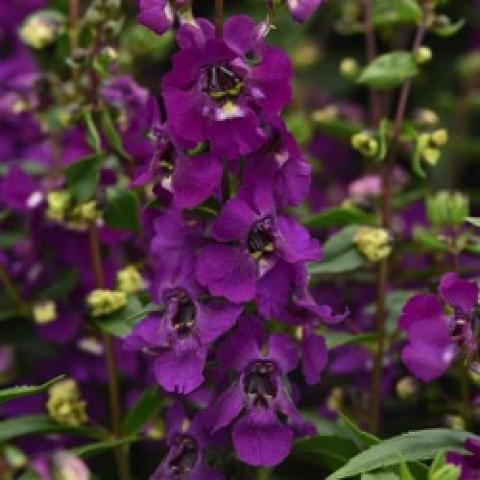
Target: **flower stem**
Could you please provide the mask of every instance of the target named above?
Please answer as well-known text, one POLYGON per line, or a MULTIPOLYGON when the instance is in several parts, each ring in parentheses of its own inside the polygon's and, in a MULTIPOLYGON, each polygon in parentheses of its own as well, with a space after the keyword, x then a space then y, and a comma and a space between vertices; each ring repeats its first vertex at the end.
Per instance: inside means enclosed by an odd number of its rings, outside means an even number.
POLYGON ((30 309, 29 305, 23 300, 21 294, 15 286, 9 274, 5 268, 0 265, 0 281, 4 286, 7 293, 18 308, 22 315, 27 313, 30 309))
MULTIPOLYGON (((102 333, 102 338, 106 362, 108 377, 109 400, 111 419, 111 432, 114 438, 121 438, 122 433, 121 422, 122 418, 121 403, 119 381, 119 374, 116 361, 114 342, 112 336, 106 333, 102 333)), ((95 222, 91 222, 89 226, 89 237, 91 261, 95 277, 96 288, 105 288, 105 280, 102 263, 99 238, 97 227, 95 222)), ((128 448, 121 446, 115 449, 115 454, 118 472, 121 480, 131 480, 128 456, 128 448)))
POLYGON ((224 7, 224 0, 215 0, 215 30, 216 36, 217 38, 221 38, 223 33, 223 29, 224 7))
MULTIPOLYGON (((376 323, 376 329, 378 336, 372 375, 372 402, 370 424, 370 430, 375 433, 378 431, 381 405, 382 368, 386 342, 386 319, 387 315, 386 298, 388 288, 390 264, 388 256, 379 263, 377 282, 376 323)), ((381 223, 383 228, 390 230, 392 221, 393 174, 398 154, 401 128, 406 115, 408 100, 412 85, 412 80, 408 79, 403 84, 400 91, 395 117, 392 129, 389 149, 382 173, 382 202, 381 223)), ((412 51, 416 50, 421 44, 426 33, 427 25, 423 20, 417 30, 413 44, 412 51)))

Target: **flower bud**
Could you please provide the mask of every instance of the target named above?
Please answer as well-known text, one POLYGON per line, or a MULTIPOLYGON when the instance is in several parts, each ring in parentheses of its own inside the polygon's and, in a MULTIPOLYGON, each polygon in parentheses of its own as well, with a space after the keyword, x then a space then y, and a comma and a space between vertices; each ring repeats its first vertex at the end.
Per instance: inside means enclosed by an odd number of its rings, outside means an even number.
POLYGON ((429 474, 429 480, 458 480, 460 477, 460 467, 452 464, 446 464, 434 472, 431 476, 429 474))
POLYGON ((441 153, 439 149, 435 148, 428 147, 422 150, 422 157, 425 162, 430 165, 433 166, 437 165, 438 162, 440 158, 441 153))
POLYGON ((430 48, 425 46, 421 46, 415 50, 414 54, 414 58, 416 62, 420 65, 428 63, 431 60, 433 56, 432 52, 430 48))
POLYGON ((64 219, 68 210, 70 206, 71 198, 69 192, 65 190, 58 190, 56 191, 52 191, 47 194, 47 210, 46 214, 47 218, 60 222, 64 219))
POLYGON ((51 417, 61 424, 72 426, 79 426, 87 421, 86 406, 86 401, 82 400, 77 384, 73 379, 65 379, 53 385, 48 392, 47 411, 51 417))
POLYGON ((52 459, 53 480, 89 480, 91 477, 89 470, 83 461, 78 457, 69 452, 57 452, 52 459))
POLYGON ((390 243, 391 239, 388 231, 382 228, 368 227, 361 227, 354 237, 353 241, 357 246, 358 250, 369 260, 372 262, 376 262, 387 257, 391 252, 391 247, 390 243))
POLYGON ((444 418, 444 422, 447 427, 451 429, 458 430, 465 430, 466 427, 464 419, 461 416, 457 415, 446 415, 444 418))
POLYGON ((98 289, 91 292, 87 297, 86 301, 92 316, 96 317, 112 313, 122 308, 127 303, 127 297, 125 292, 103 289, 98 289))
POLYGON ((408 376, 401 379, 396 385, 396 392, 399 398, 403 400, 407 400, 412 398, 416 394, 418 390, 418 384, 414 378, 410 376, 408 376))
POLYGON ((337 107, 333 105, 325 107, 321 109, 314 110, 311 115, 312 121, 317 123, 321 123, 331 121, 337 119, 339 113, 337 107))
POLYGON ((133 293, 137 292, 143 288, 143 279, 141 275, 137 269, 132 265, 131 265, 117 272, 117 288, 122 292, 129 293, 133 293))
POLYGON ((70 213, 69 217, 75 221, 88 221, 95 220, 98 215, 96 208, 96 201, 90 201, 76 206, 70 213))
POLYGON ((36 12, 26 18, 19 30, 19 34, 23 42, 27 45, 35 49, 42 49, 50 45, 55 41, 63 27, 64 20, 62 15, 55 11, 44 10, 42 11, 36 12))
POLYGON ((448 135, 448 131, 445 129, 441 129, 434 131, 431 135, 431 141, 435 146, 440 147, 444 146, 448 141, 449 137, 448 135))
POLYGON ((34 321, 38 324, 43 325, 50 323, 57 318, 56 305, 54 301, 50 300, 45 300, 34 304, 32 309, 34 321))
POLYGON ((469 198, 461 193, 457 192, 440 191, 433 196, 428 198, 426 204, 427 216, 431 224, 438 227, 457 226, 461 225, 466 217, 469 215, 469 198))
POLYGON ((354 58, 348 57, 342 60, 339 68, 341 75, 345 78, 350 80, 354 79, 358 76, 359 70, 358 62, 354 58))
POLYGON ((362 131, 352 136, 351 141, 352 146, 363 155, 367 157, 373 157, 377 155, 379 150, 379 145, 377 140, 371 133, 366 131, 362 131))
POLYGON ((415 116, 415 120, 419 125, 424 126, 432 126, 437 124, 439 120, 438 116, 433 110, 427 109, 420 109, 416 112, 415 116))

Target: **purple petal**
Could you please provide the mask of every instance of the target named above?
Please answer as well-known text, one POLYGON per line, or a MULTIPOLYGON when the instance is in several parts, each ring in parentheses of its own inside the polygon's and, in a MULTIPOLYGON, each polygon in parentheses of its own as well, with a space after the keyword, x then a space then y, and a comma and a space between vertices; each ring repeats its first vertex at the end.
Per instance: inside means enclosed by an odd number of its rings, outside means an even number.
POLYGON ((461 279, 454 273, 447 273, 441 277, 439 290, 442 297, 448 304, 465 312, 470 312, 477 303, 478 297, 478 286, 476 282, 472 282, 461 279))
POLYGON ((250 207, 246 201, 237 197, 227 201, 213 225, 212 229, 213 235, 216 240, 225 242, 232 241, 245 241, 252 226, 258 218, 256 214, 250 207))
POLYGON ((245 15, 237 15, 231 17, 225 22, 223 30, 223 38, 230 48, 239 54, 242 55, 246 54, 251 51, 258 39, 256 24, 251 18, 245 15))
POLYGON ((208 303, 197 303, 197 327, 200 332, 200 338, 202 343, 209 343, 222 335, 233 327, 243 310, 243 306, 227 303, 221 303, 212 301, 208 303))
POLYGON ((288 334, 282 333, 275 333, 270 336, 268 343, 268 357, 276 362, 280 367, 284 374, 289 372, 295 368, 298 362, 298 353, 296 344, 288 334))
POLYGON ((429 320, 434 321, 443 320, 444 316, 443 315, 442 306, 437 297, 431 294, 422 294, 415 296, 408 301, 404 307, 399 320, 399 328, 406 331, 416 322, 429 320))
POLYGON ((323 337, 314 334, 310 334, 304 338, 301 345, 302 351, 302 372, 308 384, 313 385, 319 382, 322 372, 326 366, 328 357, 328 352, 325 340, 323 337))
POLYGON ((322 2, 322 0, 287 0, 287 4, 290 11, 294 20, 299 23, 303 23, 312 15, 322 2))
POLYGON ((174 13, 172 8, 167 0, 140 0, 140 7, 141 11, 137 17, 138 22, 160 35, 164 33, 172 27, 174 19, 174 13))
POLYGON ((243 395, 240 383, 234 383, 222 394, 218 397, 205 413, 204 422, 209 427, 210 431, 214 432, 230 424, 240 413, 243 407, 243 395))
MULTIPOLYGON (((245 369, 247 365, 254 361, 262 358, 262 357, 256 337, 252 334, 250 332, 240 329, 225 338, 220 345, 217 352, 217 356, 222 365, 233 369, 240 373, 245 369)), ((239 325, 243 325, 241 321, 239 325)))
POLYGON ((241 303, 249 301, 255 297, 256 266, 253 260, 249 254, 237 248, 224 245, 209 245, 201 250, 198 256, 196 267, 196 275, 199 283, 206 287, 212 295, 222 296, 235 303, 241 303))
POLYGON ((257 467, 263 466, 268 467, 272 467, 282 462, 288 455, 291 449, 293 436, 291 429, 279 422, 275 415, 271 410, 256 409, 243 418, 236 422, 232 435, 234 447, 240 460, 245 463, 257 467))

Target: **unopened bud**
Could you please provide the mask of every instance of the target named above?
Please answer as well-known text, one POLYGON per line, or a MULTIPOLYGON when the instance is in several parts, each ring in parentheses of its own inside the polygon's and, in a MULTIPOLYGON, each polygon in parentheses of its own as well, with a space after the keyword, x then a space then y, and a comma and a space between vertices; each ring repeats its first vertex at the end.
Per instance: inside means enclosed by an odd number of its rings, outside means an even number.
POLYGON ((421 46, 415 50, 414 54, 414 58, 417 63, 421 65, 427 63, 431 60, 433 56, 432 52, 430 48, 425 46, 421 46))
POLYGON ((351 141, 352 146, 363 155, 367 157, 373 157, 377 155, 379 151, 379 145, 377 139, 370 133, 366 131, 362 131, 352 136, 351 141))
POLYGON ((103 289, 98 289, 91 292, 87 297, 86 301, 91 313, 93 317, 96 317, 110 314, 122 308, 127 303, 127 297, 125 292, 103 289))
POLYGON ((80 458, 69 452, 57 452, 53 457, 51 462, 52 468, 53 480, 90 480, 91 475, 85 463, 80 458))
POLYGON ((428 198, 426 204, 427 216, 431 224, 438 227, 458 226, 462 224, 465 218, 469 216, 469 198, 460 192, 441 191, 428 198))
POLYGON ((422 157, 425 162, 431 166, 436 166, 440 158, 441 153, 439 149, 430 147, 422 150, 422 157))
POLYGON ((396 388, 396 392, 399 398, 403 400, 407 400, 413 397, 417 393, 418 389, 418 384, 413 377, 408 376, 403 378, 397 383, 396 388))
POLYGON ((71 198, 69 192, 65 190, 59 190, 55 191, 52 191, 47 194, 47 210, 46 214, 47 218, 57 221, 62 221, 65 217, 68 210, 70 206, 71 198))
POLYGON ((19 30, 19 34, 23 42, 34 49, 42 49, 50 45, 55 41, 63 26, 64 20, 62 15, 55 11, 45 10, 36 12, 26 18, 19 30))
POLYGON ((354 237, 353 241, 357 246, 358 250, 369 260, 372 262, 377 262, 389 256, 391 252, 391 240, 389 232, 385 229, 372 227, 361 227, 354 237))
POLYGON ((96 201, 90 201, 79 205, 74 208, 70 214, 71 218, 75 220, 81 220, 88 221, 96 219, 98 215, 96 208, 96 201))
POLYGON ((441 129, 434 131, 431 135, 431 141, 435 146, 440 147, 445 146, 448 141, 449 137, 448 132, 446 129, 441 129))
POLYGON ((312 120, 317 123, 329 122, 338 118, 339 112, 337 106, 331 105, 320 109, 314 110, 311 115, 312 120))
POLYGON ((427 109, 421 109, 416 112, 415 119, 415 121, 419 124, 423 126, 432 126, 437 124, 439 120, 438 116, 434 111, 427 109))
POLYGON ((452 464, 446 464, 437 470, 429 476, 429 480, 459 480, 461 472, 460 467, 452 464))
POLYGON ((457 415, 446 415, 444 418, 444 422, 447 427, 456 430, 465 430, 466 427, 464 419, 461 416, 457 415))
POLYGON ((342 60, 339 68, 341 75, 345 78, 350 80, 354 79, 358 76, 359 70, 358 62, 354 58, 348 57, 342 60))
POLYGON ((54 301, 50 300, 45 300, 34 304, 32 310, 35 323, 42 325, 50 323, 57 318, 56 305, 54 301))
POLYGON ((137 269, 132 265, 120 270, 117 274, 117 288, 121 291, 127 293, 133 293, 137 292, 143 288, 143 279, 141 275, 137 269))
POLYGON ((73 379, 65 379, 55 384, 50 388, 48 393, 47 410, 51 417, 61 424, 72 426, 79 426, 87 421, 86 406, 86 402, 82 400, 78 386, 73 379))

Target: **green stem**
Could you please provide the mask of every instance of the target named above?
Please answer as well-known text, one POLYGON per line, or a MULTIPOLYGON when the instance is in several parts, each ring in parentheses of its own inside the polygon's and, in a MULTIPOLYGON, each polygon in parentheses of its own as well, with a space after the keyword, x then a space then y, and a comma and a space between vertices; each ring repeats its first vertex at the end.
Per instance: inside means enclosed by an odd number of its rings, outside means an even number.
POLYGON ((4 286, 7 293, 18 308, 21 314, 27 314, 30 310, 29 306, 23 299, 20 293, 14 284, 9 274, 5 268, 0 265, 0 281, 4 286))

